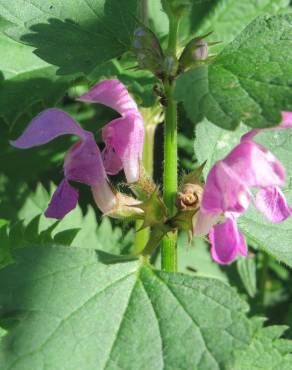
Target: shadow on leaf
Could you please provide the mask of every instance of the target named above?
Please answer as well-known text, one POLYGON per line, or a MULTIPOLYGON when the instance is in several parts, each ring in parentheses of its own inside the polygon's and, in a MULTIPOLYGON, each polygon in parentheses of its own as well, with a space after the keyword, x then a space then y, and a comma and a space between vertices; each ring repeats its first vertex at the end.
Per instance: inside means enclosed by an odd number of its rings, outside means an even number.
MULTIPOLYGON (((84 17, 81 17, 69 9, 66 13, 66 4, 62 5, 62 12, 68 14, 66 19, 60 19, 60 13, 58 9, 50 8, 51 17, 46 18, 46 14, 41 18, 45 23, 31 24, 29 28, 30 33, 19 35, 19 40, 36 48, 35 54, 47 62, 51 64, 59 67, 58 74, 89 73, 98 65, 120 55, 130 48, 131 41, 136 21, 134 16, 136 11, 137 0, 106 0, 103 9, 98 3, 80 10, 84 17)), ((12 28, 11 36, 15 37, 12 28)), ((35 20, 29 19, 28 24, 35 20)), ((29 4, 25 7, 30 8, 29 4)))

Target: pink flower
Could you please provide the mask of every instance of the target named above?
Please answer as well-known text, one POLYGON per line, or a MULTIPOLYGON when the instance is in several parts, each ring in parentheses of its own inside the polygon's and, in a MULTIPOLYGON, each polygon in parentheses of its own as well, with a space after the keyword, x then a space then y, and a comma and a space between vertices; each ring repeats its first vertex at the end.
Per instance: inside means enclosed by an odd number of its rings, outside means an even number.
POLYGON ((64 164, 64 179, 57 188, 45 213, 47 217, 60 219, 77 206, 78 194, 77 190, 70 185, 69 181, 81 182, 90 186, 97 205, 103 213, 109 213, 122 202, 113 192, 108 182, 106 173, 115 174, 123 168, 128 182, 138 181, 142 156, 144 136, 144 127, 143 120, 134 101, 123 84, 116 80, 106 80, 94 86, 89 92, 80 97, 79 100, 84 101, 101 103, 116 110, 122 116, 107 124, 103 129, 102 133, 106 146, 102 156, 91 132, 82 129, 67 113, 57 109, 49 109, 39 114, 29 125, 22 135, 17 140, 10 142, 13 146, 24 149, 45 144, 61 135, 70 134, 76 135, 81 139, 70 148, 65 157, 64 164))
POLYGON ((246 211, 253 197, 250 189, 255 188, 259 189, 254 200, 257 209, 265 215, 267 219, 274 223, 282 222, 292 214, 292 208, 288 205, 280 188, 285 182, 285 170, 282 165, 273 154, 261 145, 251 141, 258 132, 268 130, 292 128, 292 113, 284 111, 282 123, 277 127, 265 129, 254 129, 242 136, 241 141, 225 158, 214 164, 207 177, 200 210, 194 222, 194 234, 203 235, 208 233, 211 244, 211 253, 214 260, 221 264, 230 264, 238 255, 247 256, 247 246, 245 240, 236 223, 237 218, 246 211), (223 223, 216 223, 223 217, 223 223))
POLYGON ((134 100, 132 99, 124 85, 117 80, 106 80, 97 84, 89 91, 80 97, 78 100, 86 102, 103 104, 117 111, 121 116, 107 124, 102 131, 102 135, 106 146, 103 152, 104 165, 108 174, 113 175, 117 173, 123 168, 125 173, 126 178, 129 183, 135 182, 139 179, 140 163, 142 156, 144 137, 144 126, 143 119, 134 100))
POLYGON ((16 140, 10 143, 17 148, 25 149, 45 144, 62 135, 69 134, 76 135, 81 139, 69 149, 65 157, 64 164, 64 178, 57 188, 45 213, 47 217, 59 219, 63 218, 66 214, 76 207, 78 199, 78 191, 68 183, 71 181, 77 181, 89 185, 92 189, 96 203, 103 213, 109 212, 116 205, 116 198, 109 185, 103 163, 100 151, 94 140, 92 133, 81 128, 67 113, 57 109, 49 109, 37 115, 32 121, 21 136, 16 140))

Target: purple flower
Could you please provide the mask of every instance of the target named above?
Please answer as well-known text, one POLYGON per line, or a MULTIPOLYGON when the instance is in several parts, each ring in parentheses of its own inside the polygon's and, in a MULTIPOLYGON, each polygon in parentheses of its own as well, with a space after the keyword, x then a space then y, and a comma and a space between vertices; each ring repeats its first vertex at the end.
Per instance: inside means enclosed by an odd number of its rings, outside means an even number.
POLYGON ((247 256, 247 246, 245 240, 236 223, 237 218, 246 211, 253 197, 250 189, 255 188, 259 189, 254 199, 257 209, 265 215, 267 219, 274 223, 282 222, 292 214, 292 208, 288 205, 280 188, 285 182, 285 170, 282 165, 273 154, 261 145, 252 141, 253 137, 261 131, 276 129, 292 128, 292 113, 284 111, 282 123, 278 127, 266 129, 254 129, 242 136, 241 141, 225 158, 214 164, 207 177, 200 210, 194 220, 194 234, 199 235, 204 235, 208 233, 211 244, 211 253, 214 260, 221 264, 230 264, 238 255, 247 256))
POLYGON ((59 219, 63 218, 66 214, 76 207, 78 199, 78 191, 68 183, 71 181, 77 181, 89 185, 92 189, 96 203, 103 213, 109 212, 116 205, 116 198, 108 183, 107 177, 100 151, 95 141, 92 133, 83 129, 66 113, 57 109, 49 109, 37 115, 32 121, 21 136, 16 140, 10 143, 17 148, 25 149, 45 144, 62 135, 71 134, 78 136, 81 139, 71 147, 65 156, 64 165, 64 178, 57 188, 45 213, 47 217, 59 219))
POLYGON ((139 179, 140 163, 142 156, 144 137, 144 126, 143 119, 134 100, 132 99, 124 85, 117 80, 106 80, 97 84, 89 91, 80 97, 78 100, 86 102, 97 103, 103 104, 117 111, 121 116, 107 124, 102 131, 102 135, 106 146, 102 154, 106 171, 108 174, 113 175, 117 173, 123 168, 125 173, 126 178, 129 183, 135 182, 139 179))

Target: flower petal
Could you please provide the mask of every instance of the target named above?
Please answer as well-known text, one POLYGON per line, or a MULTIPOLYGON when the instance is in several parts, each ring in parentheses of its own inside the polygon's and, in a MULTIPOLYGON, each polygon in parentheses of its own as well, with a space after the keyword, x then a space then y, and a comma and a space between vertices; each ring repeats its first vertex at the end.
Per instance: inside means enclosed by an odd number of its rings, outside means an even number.
POLYGON ((232 212, 241 213, 245 211, 248 207, 251 199, 251 195, 247 187, 240 177, 228 166, 222 161, 218 161, 209 172, 204 189, 201 208, 202 208, 203 212, 217 213, 232 212))
POLYGON ((248 253, 248 250, 246 241, 242 233, 238 230, 238 236, 239 238, 237 246, 238 246, 238 252, 241 256, 246 257, 247 257, 248 253))
POLYGON ((236 221, 234 217, 228 217, 224 223, 216 225, 212 228, 209 234, 209 238, 211 243, 211 253, 212 257, 217 263, 222 264, 228 264, 232 262, 236 257, 238 253, 242 255, 247 255, 247 250, 246 243, 243 236, 236 225, 236 221))
POLYGON ((283 221, 292 215, 292 208, 288 205, 284 195, 278 187, 270 187, 262 189, 257 193, 256 198, 256 206, 271 222, 278 223, 283 221))
POLYGON ((292 128, 292 112, 282 112, 282 120, 281 124, 277 127, 282 128, 292 128))
POLYGON ((50 203, 45 213, 45 217, 52 218, 61 219, 69 212, 76 207, 78 200, 78 191, 70 185, 65 178, 59 185, 54 193, 50 203))
POLYGON ((244 141, 235 147, 222 161, 236 174, 239 179, 249 187, 266 187, 270 186, 283 185, 285 181, 285 169, 275 156, 264 147, 251 141, 244 141))
POLYGON ((142 154, 144 138, 144 125, 141 116, 133 113, 123 117, 119 118, 112 121, 103 128, 102 133, 103 139, 106 144, 107 150, 113 149, 120 159, 122 163, 127 180, 129 183, 137 181, 139 177, 140 167, 140 161, 142 158, 142 154))
POLYGON ((102 182, 106 181, 107 177, 105 171, 100 151, 96 143, 92 134, 87 131, 85 139, 79 141, 70 148, 65 157, 64 164, 64 174, 67 179, 83 183, 92 186, 102 182))
POLYGON ((77 99, 85 102, 100 103, 105 105, 115 110, 123 116, 127 111, 132 110, 139 111, 135 102, 129 94, 126 88, 122 83, 117 80, 106 80, 99 83, 94 86, 89 91, 77 99))
POLYGON ((92 193, 97 206, 104 214, 108 213, 114 209, 117 205, 118 201, 116 195, 114 194, 107 181, 106 181, 98 183, 94 186, 91 187, 92 193))
POLYGON ((292 128, 292 112, 282 112, 282 120, 280 124, 276 126, 268 128, 258 129, 253 129, 248 132, 241 137, 241 142, 248 140, 250 140, 259 133, 265 131, 270 131, 274 130, 283 129, 292 128))
POLYGON ((205 213, 201 210, 198 211, 193 217, 192 221, 193 225, 193 234, 197 236, 203 236, 208 234, 213 225, 214 225, 218 222, 220 215, 218 214, 209 213, 205 213))
POLYGON ((250 140, 252 140, 254 136, 256 136, 260 131, 261 133, 261 129, 253 129, 249 131, 246 134, 242 135, 241 139, 240 141, 242 142, 250 140))
POLYGON ((38 115, 34 118, 20 137, 16 140, 10 142, 13 146, 24 149, 45 144, 59 136, 67 134, 74 134, 83 139, 85 132, 67 113, 57 109, 48 109, 38 115))
POLYGON ((117 155, 112 147, 107 146, 102 152, 102 156, 105 169, 108 175, 114 175, 118 173, 123 167, 122 163, 118 155, 117 155))

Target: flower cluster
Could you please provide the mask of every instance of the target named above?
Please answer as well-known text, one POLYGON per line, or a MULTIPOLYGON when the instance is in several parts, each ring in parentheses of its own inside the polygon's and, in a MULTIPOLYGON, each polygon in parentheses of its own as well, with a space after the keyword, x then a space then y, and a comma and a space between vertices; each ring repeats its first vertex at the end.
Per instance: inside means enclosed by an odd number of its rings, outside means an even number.
MULTIPOLYGON (((139 170, 143 147, 144 135, 144 126, 142 117, 134 101, 123 84, 116 80, 104 80, 79 98, 80 101, 103 104, 117 111, 122 116, 108 123, 102 130, 102 136, 105 143, 105 148, 101 154, 92 133, 81 128, 67 113, 57 109, 47 109, 34 118, 22 135, 17 140, 10 142, 13 146, 24 149, 42 145, 62 135, 70 134, 78 136, 80 140, 69 149, 64 160, 64 178, 57 188, 45 213, 47 217, 61 219, 69 212, 76 207, 78 199, 78 191, 70 185, 69 181, 76 181, 90 186, 97 205, 104 214, 112 211, 124 197, 116 194, 112 189, 108 180, 107 174, 112 175, 123 169, 127 180, 130 183, 137 181, 139 177, 139 170)), ((126 198, 128 205, 136 204, 130 198, 126 198)))
POLYGON ((253 198, 251 188, 259 189, 254 199, 257 209, 265 215, 268 220, 275 223, 282 222, 292 214, 292 208, 288 205, 280 188, 285 182, 285 169, 275 156, 263 146, 252 140, 260 131, 267 130, 292 128, 292 113, 284 112, 282 122, 279 126, 269 129, 254 129, 242 136, 241 141, 225 158, 219 161, 213 166, 208 175, 205 186, 200 210, 194 219, 194 234, 199 235, 209 234, 211 245, 211 253, 214 260, 221 264, 227 264, 232 262, 238 255, 247 256, 247 247, 246 242, 236 223, 237 218, 246 211, 253 198), (223 215, 224 221, 220 222, 223 215))
POLYGON ((212 258, 221 265, 231 263, 238 255, 247 256, 246 241, 237 226, 237 218, 245 212, 253 199, 258 210, 264 214, 268 220, 275 223, 282 222, 292 214, 292 209, 288 204, 280 188, 285 182, 285 169, 275 156, 264 147, 253 140, 260 131, 267 130, 292 128, 292 113, 284 112, 281 125, 268 129, 254 129, 242 136, 241 141, 226 157, 215 164, 209 173, 203 190, 198 180, 198 174, 187 174, 176 203, 179 212, 172 219, 168 219, 167 210, 155 185, 147 186, 148 199, 143 202, 115 191, 109 182, 108 175, 114 175, 123 169, 128 183, 142 183, 140 163, 142 158, 144 138, 144 122, 135 102, 131 97, 123 84, 116 80, 106 80, 97 84, 77 100, 84 102, 103 104, 115 110, 121 115, 104 126, 102 130, 102 137, 105 144, 104 150, 100 152, 92 133, 82 128, 67 113, 57 109, 47 109, 34 118, 22 135, 16 140, 11 142, 14 147, 25 149, 45 144, 59 136, 68 134, 75 135, 80 139, 66 152, 64 163, 64 178, 57 188, 45 213, 47 217, 60 219, 77 206, 78 192, 69 181, 79 182, 90 186, 96 203, 101 211, 114 217, 127 217, 134 214, 137 218, 144 218, 144 226, 155 227, 156 233, 154 239, 150 244, 156 246, 166 233, 177 228, 188 230, 192 228, 195 235, 209 235, 212 258), (254 198, 252 191, 255 188, 259 190, 254 198))

